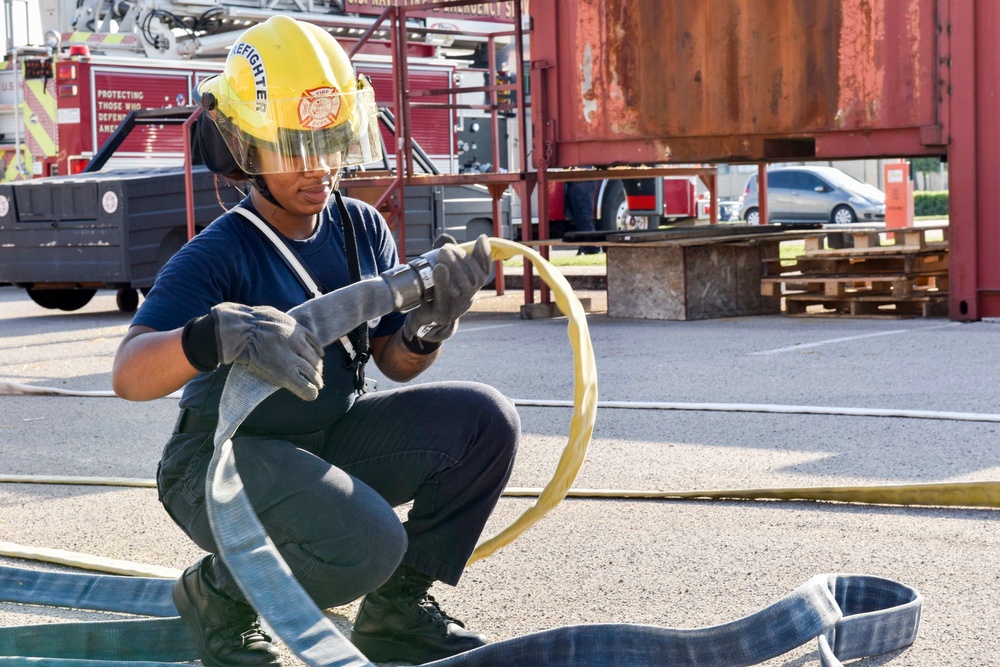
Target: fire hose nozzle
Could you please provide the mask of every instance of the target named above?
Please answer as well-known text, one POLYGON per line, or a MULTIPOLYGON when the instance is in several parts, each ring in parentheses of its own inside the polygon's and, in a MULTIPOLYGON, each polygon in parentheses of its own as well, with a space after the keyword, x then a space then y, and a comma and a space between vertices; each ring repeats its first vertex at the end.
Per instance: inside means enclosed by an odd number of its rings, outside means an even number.
POLYGON ((426 302, 432 301, 434 284, 433 273, 433 268, 437 263, 438 249, 433 249, 408 263, 395 267, 379 275, 387 284, 392 294, 395 312, 405 313, 426 302))

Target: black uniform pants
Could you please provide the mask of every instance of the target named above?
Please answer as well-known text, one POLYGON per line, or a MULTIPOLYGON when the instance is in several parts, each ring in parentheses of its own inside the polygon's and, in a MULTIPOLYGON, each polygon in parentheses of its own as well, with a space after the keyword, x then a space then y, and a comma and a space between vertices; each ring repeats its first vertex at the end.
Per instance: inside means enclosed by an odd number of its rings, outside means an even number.
MULTIPOLYGON (((233 441, 236 464, 248 495, 267 532, 301 584, 321 608, 345 604, 376 588, 403 562, 435 579, 455 586, 510 475, 521 427, 514 406, 496 390, 478 383, 450 382, 419 385, 364 395, 328 429, 316 433, 287 436, 237 434, 233 441), (401 523, 392 508, 413 501, 405 522, 401 523)), ((157 477, 161 501, 175 522, 203 549, 217 552, 205 509, 205 477, 213 446, 209 429, 194 430, 182 419, 164 450, 157 477)), ((215 559, 215 571, 209 574, 219 588, 236 599, 244 598, 220 559, 215 559)))

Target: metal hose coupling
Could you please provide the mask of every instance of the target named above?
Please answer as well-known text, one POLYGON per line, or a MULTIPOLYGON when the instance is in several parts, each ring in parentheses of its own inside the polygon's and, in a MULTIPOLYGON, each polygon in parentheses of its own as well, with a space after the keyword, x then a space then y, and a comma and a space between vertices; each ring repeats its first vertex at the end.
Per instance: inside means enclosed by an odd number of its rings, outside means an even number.
POLYGON ((385 281, 391 292, 393 300, 394 311, 404 313, 415 308, 423 303, 433 301, 433 289, 434 285, 433 268, 437 263, 437 256, 440 249, 433 249, 406 264, 399 265, 382 273, 378 276, 385 281))

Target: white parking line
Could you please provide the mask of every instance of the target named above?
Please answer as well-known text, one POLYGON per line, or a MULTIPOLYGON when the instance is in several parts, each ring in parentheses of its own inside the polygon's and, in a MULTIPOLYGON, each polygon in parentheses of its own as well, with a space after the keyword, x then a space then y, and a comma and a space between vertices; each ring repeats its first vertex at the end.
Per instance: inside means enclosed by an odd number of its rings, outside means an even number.
POLYGON ((951 322, 947 324, 909 329, 894 330, 832 339, 810 343, 754 352, 749 353, 749 356, 756 356, 798 351, 805 349, 875 337, 908 333, 918 332, 961 325, 961 322, 951 322))
POLYGON ((516 323, 509 323, 493 325, 475 326, 461 327, 458 332, 470 333, 517 326, 523 324, 520 321, 516 323))

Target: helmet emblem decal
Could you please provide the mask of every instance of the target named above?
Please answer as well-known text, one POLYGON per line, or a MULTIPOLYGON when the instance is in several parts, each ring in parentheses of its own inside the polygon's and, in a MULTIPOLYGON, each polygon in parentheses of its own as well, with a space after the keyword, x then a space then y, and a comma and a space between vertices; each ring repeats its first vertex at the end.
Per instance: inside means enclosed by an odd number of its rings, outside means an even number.
POLYGON ((268 96, 266 74, 263 59, 253 45, 245 42, 237 42, 233 47, 228 58, 243 57, 249 64, 253 74, 255 90, 255 111, 259 113, 266 113, 268 96))
POLYGON ((312 129, 322 129, 334 125, 340 112, 341 102, 338 89, 334 87, 321 87, 304 92, 298 106, 299 120, 303 128, 312 129))

